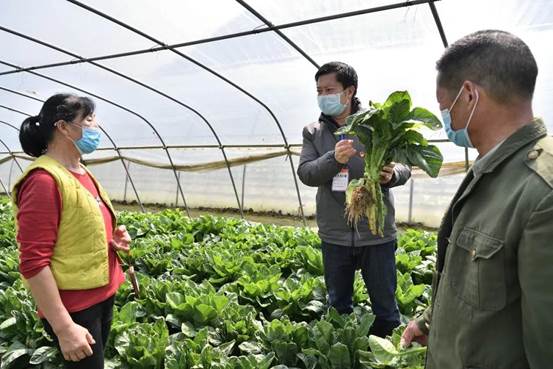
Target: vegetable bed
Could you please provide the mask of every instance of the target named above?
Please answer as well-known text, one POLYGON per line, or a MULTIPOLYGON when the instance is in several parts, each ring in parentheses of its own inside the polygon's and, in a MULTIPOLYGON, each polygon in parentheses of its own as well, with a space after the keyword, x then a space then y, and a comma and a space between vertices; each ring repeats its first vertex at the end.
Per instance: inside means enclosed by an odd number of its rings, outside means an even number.
MULTIPOLYGON (((357 278, 354 290, 355 312, 348 316, 342 316, 327 308, 321 252, 317 235, 308 229, 248 223, 242 220, 207 216, 191 219, 178 210, 166 210, 158 213, 148 214, 125 212, 120 215, 120 223, 126 225, 135 240, 128 260, 134 263, 141 289, 140 297, 134 296, 130 282, 124 283, 117 296, 112 331, 106 353, 106 368, 208 368, 212 369, 359 368, 423 368, 425 348, 415 347, 405 350, 399 349, 399 336, 402 326, 389 339, 367 336, 373 317, 362 280, 357 278)), ((10 204, 0 199, 0 368, 60 368, 61 358, 38 320, 32 300, 19 279, 15 234, 10 204)), ((431 272, 434 265, 435 234, 411 229, 402 232, 396 256, 398 271, 397 297, 404 323, 427 305, 430 294, 431 272)))

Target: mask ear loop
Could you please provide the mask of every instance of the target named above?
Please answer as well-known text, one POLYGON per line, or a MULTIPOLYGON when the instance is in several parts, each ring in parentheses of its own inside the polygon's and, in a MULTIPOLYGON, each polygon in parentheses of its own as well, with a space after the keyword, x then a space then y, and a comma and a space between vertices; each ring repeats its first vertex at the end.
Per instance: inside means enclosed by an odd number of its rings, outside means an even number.
POLYGON ((451 112, 452 109, 455 104, 458 100, 464 88, 464 86, 461 86, 461 87, 458 93, 453 102, 449 108, 448 110, 451 112))
POLYGON ((465 128, 466 129, 468 130, 468 128, 471 122, 473 116, 477 107, 479 100, 479 95, 478 90, 475 90, 476 99, 475 104, 469 116, 467 124, 465 128))

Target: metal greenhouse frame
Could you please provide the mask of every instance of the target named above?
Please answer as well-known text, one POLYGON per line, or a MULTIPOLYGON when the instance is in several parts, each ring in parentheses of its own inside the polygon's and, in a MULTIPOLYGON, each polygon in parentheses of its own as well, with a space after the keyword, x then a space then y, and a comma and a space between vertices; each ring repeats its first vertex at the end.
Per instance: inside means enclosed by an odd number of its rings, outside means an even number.
MULTIPOLYGON (((6 60, 0 60, 0 65, 10 68, 0 72, 0 76, 27 73, 39 78, 76 90, 93 97, 136 117, 153 131, 159 144, 151 145, 121 146, 105 127, 101 128, 112 146, 99 149, 115 152, 125 172, 125 198, 127 182, 130 184, 140 208, 144 211, 144 204, 129 168, 129 162, 125 160, 122 150, 137 149, 147 150, 152 149, 163 150, 169 163, 177 188, 176 203, 181 199, 185 209, 189 215, 189 206, 182 186, 178 169, 170 150, 191 148, 208 149, 218 149, 224 161, 240 215, 244 218, 244 187, 241 196, 237 186, 237 182, 231 169, 232 165, 228 155, 228 149, 239 148, 280 148, 284 150, 292 174, 300 215, 305 225, 306 220, 297 176, 292 157, 295 153, 290 149, 300 147, 301 143, 290 143, 281 123, 269 105, 260 98, 233 80, 182 51, 182 47, 219 42, 265 33, 274 33, 296 52, 316 70, 320 66, 316 59, 285 34, 284 30, 341 19, 360 17, 364 15, 411 7, 429 6, 437 32, 444 47, 448 47, 448 40, 435 4, 438 0, 399 1, 391 4, 286 23, 274 24, 245 0, 234 0, 247 12, 263 25, 254 29, 177 43, 168 44, 148 33, 78 0, 66 0, 67 6, 73 6, 133 33, 149 42, 153 42, 156 46, 131 51, 84 57, 65 48, 4 26, 0 24, 0 31, 15 37, 66 55, 70 60, 30 66, 18 66, 6 60), (212 124, 200 110, 179 98, 121 71, 104 65, 98 62, 157 52, 168 51, 178 56, 185 63, 189 63, 199 68, 248 98, 268 113, 279 132, 281 143, 273 144, 254 143, 243 145, 226 144, 212 124), (65 66, 77 65, 84 63, 90 65, 138 86, 167 100, 171 103, 194 114, 208 129, 215 143, 194 145, 169 145, 160 133, 156 125, 151 118, 114 100, 62 80, 45 75, 38 71, 65 66)), ((0 153, 9 156, 1 162, 11 159, 22 170, 19 159, 24 158, 21 151, 14 151, 0 138, 0 145, 5 148, 0 153)), ((43 100, 12 88, 0 85, 1 91, 39 102, 43 100)), ((25 116, 31 115, 8 105, 0 104, 0 108, 25 116)), ((17 130, 17 122, 0 121, 0 125, 17 130)), ((469 166, 469 153, 465 148, 465 171, 469 166)), ((9 193, 8 185, 0 181, 0 185, 4 193, 9 193)), ((430 140, 434 142, 445 142, 448 140, 430 140)), ((411 208, 413 194, 411 190, 411 208)))

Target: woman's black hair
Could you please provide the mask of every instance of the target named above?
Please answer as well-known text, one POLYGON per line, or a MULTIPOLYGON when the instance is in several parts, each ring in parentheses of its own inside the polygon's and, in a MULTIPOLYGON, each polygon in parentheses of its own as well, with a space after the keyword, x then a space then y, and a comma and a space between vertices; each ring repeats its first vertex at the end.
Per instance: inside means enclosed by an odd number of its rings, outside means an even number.
POLYGON ((319 68, 315 75, 315 81, 319 81, 318 80, 320 76, 335 73, 337 81, 342 85, 344 89, 348 87, 353 86, 354 90, 351 103, 352 113, 356 113, 360 108, 360 100, 356 97, 358 85, 358 77, 356 72, 354 68, 346 63, 340 62, 334 61, 336 62, 330 62, 325 64, 319 68))
POLYGON ((48 143, 52 140, 55 129, 55 123, 61 120, 71 122, 78 117, 86 117, 93 113, 95 109, 95 104, 90 98, 78 96, 73 94, 55 94, 45 101, 38 115, 29 117, 23 121, 19 134, 19 138, 23 151, 27 154, 33 157, 38 157, 45 153, 47 149, 48 143))

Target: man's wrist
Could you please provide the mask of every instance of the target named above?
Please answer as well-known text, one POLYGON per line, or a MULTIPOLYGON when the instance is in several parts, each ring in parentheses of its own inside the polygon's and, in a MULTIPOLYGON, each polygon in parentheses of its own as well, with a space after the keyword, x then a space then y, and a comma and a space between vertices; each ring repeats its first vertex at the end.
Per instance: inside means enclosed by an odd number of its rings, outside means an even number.
POLYGON ((339 161, 336 155, 336 153, 334 150, 332 155, 335 161, 339 166, 343 167, 348 163, 343 163, 339 161))

